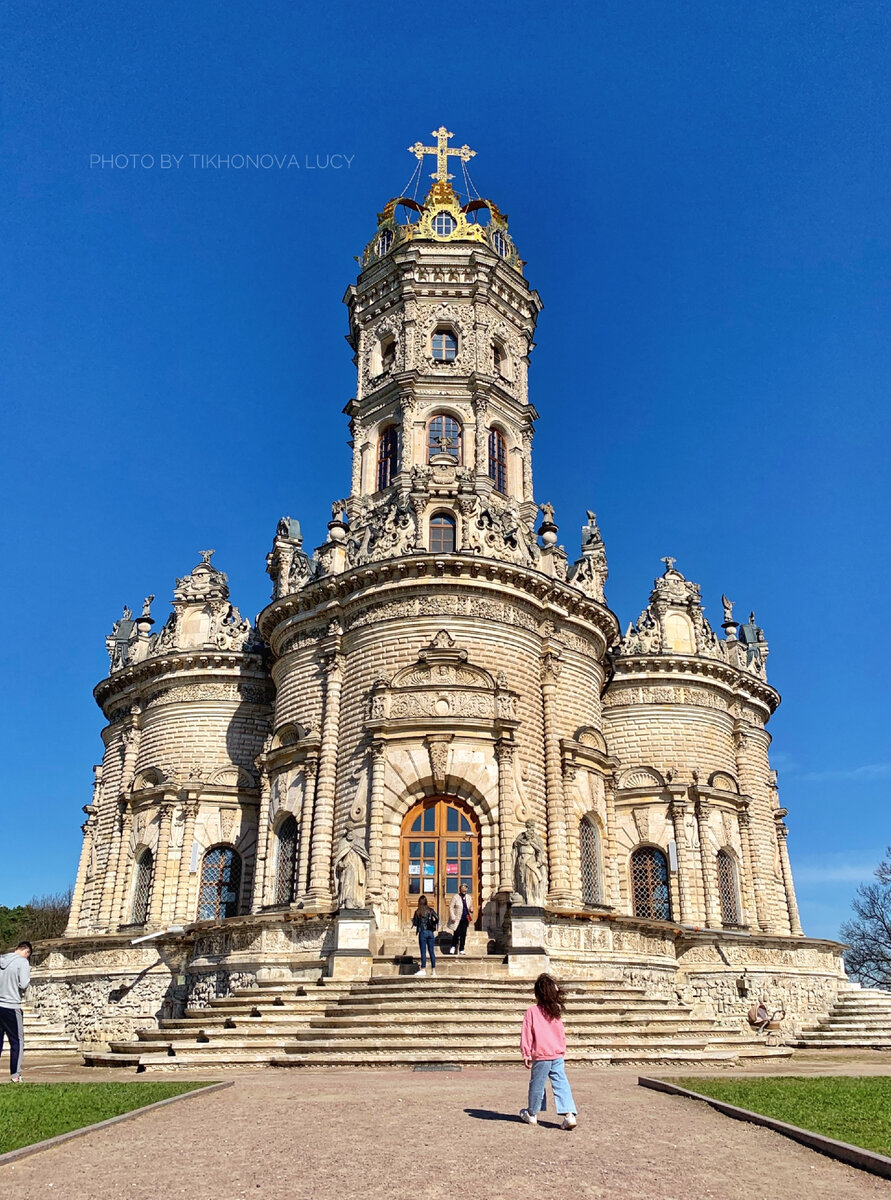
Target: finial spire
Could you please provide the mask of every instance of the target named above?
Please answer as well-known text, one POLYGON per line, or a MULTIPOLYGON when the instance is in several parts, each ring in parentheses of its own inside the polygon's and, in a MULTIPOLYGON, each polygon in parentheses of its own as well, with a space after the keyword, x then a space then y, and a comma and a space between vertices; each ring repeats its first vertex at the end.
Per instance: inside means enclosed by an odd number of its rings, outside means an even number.
POLYGON ((421 162, 426 154, 435 154, 437 158, 437 169, 430 177, 439 182, 448 182, 454 177, 448 173, 448 156, 455 156, 465 162, 475 155, 476 151, 470 149, 467 144, 459 148, 448 147, 448 140, 455 135, 444 126, 431 133, 437 140, 437 146, 425 146, 419 141, 407 149, 421 162))

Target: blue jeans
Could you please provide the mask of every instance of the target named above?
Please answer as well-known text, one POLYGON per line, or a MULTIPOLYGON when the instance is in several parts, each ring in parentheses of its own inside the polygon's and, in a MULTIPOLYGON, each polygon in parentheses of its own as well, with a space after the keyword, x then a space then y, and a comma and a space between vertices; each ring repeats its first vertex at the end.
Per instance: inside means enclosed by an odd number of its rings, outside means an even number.
POLYGON ((422 970, 426 967, 426 960, 427 952, 429 951, 432 969, 435 969, 436 964, 434 943, 435 937, 435 931, 429 930, 423 930, 419 932, 419 939, 421 963, 422 970))
POLYGON ((553 1091, 556 1110, 560 1114, 573 1113, 577 1112, 565 1071, 564 1058, 548 1060, 533 1060, 528 1093, 528 1110, 531 1115, 535 1115, 540 1111, 546 1110, 546 1083, 549 1078, 553 1091))

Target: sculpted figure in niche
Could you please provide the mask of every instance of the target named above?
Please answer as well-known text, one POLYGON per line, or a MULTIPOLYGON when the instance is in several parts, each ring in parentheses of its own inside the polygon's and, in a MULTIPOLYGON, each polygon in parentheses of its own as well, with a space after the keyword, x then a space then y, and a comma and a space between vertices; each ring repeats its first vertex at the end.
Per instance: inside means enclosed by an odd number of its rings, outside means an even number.
POLYGON ((347 909, 360 909, 365 906, 366 888, 366 865, 370 858, 358 831, 348 829, 341 839, 334 862, 334 867, 339 907, 347 909))
POLYGON ((514 899, 524 904, 539 907, 544 904, 546 889, 546 866, 544 845, 535 830, 535 822, 527 819, 524 829, 514 841, 512 851, 514 887, 514 899))

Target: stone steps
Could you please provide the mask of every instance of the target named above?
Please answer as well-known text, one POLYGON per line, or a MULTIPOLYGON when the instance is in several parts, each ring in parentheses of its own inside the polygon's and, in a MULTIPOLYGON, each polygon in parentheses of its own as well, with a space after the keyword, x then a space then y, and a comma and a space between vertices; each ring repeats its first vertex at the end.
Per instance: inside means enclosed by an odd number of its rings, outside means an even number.
POLYGON ((873 989, 843 990, 829 1014, 810 1027, 802 1030, 795 1044, 800 1047, 814 1049, 880 1049, 891 1050, 891 993, 873 989))
POLYGON ((79 1056, 79 1047, 60 1022, 51 1020, 25 1003, 22 1008, 24 1041, 24 1060, 26 1065, 29 1059, 49 1057, 79 1056))

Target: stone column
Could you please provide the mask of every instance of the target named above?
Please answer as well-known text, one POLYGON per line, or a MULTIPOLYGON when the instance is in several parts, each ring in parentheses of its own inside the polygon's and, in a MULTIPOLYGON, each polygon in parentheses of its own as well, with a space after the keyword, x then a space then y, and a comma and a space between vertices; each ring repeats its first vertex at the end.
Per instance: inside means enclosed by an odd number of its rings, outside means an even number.
POLYGON ((775 815, 781 867, 783 881, 789 918, 790 931, 793 936, 799 936, 803 934, 794 888, 787 844, 788 829, 782 819, 787 810, 783 809, 778 809, 775 815))
MULTIPOLYGON (((680 797, 672 797, 669 809, 673 827, 677 858, 677 880, 679 904, 679 921, 683 924, 695 924, 695 908, 692 895, 692 872, 686 839, 685 820, 688 806, 686 800, 680 797)), ((700 850, 702 847, 702 837, 700 832, 700 850)))
POLYGON ((191 864, 195 827, 200 804, 198 796, 187 796, 184 805, 185 818, 183 832, 183 841, 177 881, 174 918, 176 923, 185 924, 192 919, 189 906, 191 864))
POLYGON ((751 820, 748 811, 743 810, 738 813, 743 862, 744 877, 742 891, 747 912, 746 917, 746 923, 751 928, 757 927, 763 929, 765 924, 759 903, 759 894, 755 888, 752 861, 750 828, 751 820))
POLYGON ((336 651, 325 656, 323 662, 326 678, 318 777, 316 788, 314 825, 312 843, 309 896, 317 901, 326 902, 332 898, 331 881, 337 757, 339 739, 340 705, 343 672, 341 655, 336 651))
POLYGON ((532 463, 531 458, 533 432, 531 427, 523 430, 522 436, 523 450, 522 498, 525 503, 533 501, 532 463))
POLYGON ((474 470, 476 475, 483 476, 488 476, 488 437, 487 418, 489 403, 487 397, 475 397, 473 404, 473 408, 475 419, 475 457, 474 470))
POLYGON ((510 782, 513 776, 514 762, 514 745, 511 741, 500 739, 495 746, 498 777, 499 869, 498 892, 509 894, 513 892, 512 849, 512 824, 510 818, 510 782))
POLYGON ((129 917, 128 911, 129 885, 133 862, 130 844, 132 834, 133 814, 129 803, 122 801, 122 809, 120 819, 120 835, 119 852, 116 873, 115 896, 112 909, 112 922, 120 925, 128 923, 129 917))
POLYGON ((710 928, 722 928, 722 923, 716 888, 716 857, 712 854, 710 840, 708 836, 709 818, 712 808, 711 803, 700 798, 696 804, 696 817, 700 847, 700 861, 702 874, 706 917, 706 926, 710 928))
POLYGON ((748 722, 737 721, 735 731, 738 776, 741 792, 750 797, 750 840, 754 887, 758 904, 759 924, 765 932, 780 932, 777 916, 786 906, 773 872, 773 810, 771 804, 769 779, 770 775, 768 752, 770 737, 766 730, 748 722))
POLYGON ((615 777, 609 777, 604 780, 604 806, 605 810, 604 853, 603 869, 607 892, 606 902, 621 911, 625 904, 618 858, 616 806, 615 801, 615 777))
POLYGON ((571 903, 568 870, 565 812, 560 743, 555 719, 556 697, 559 666, 554 651, 546 650, 541 665, 546 785, 547 843, 549 883, 548 901, 558 907, 571 903))
POLYGON ((303 764, 305 779, 305 791, 299 825, 299 834, 300 840, 297 878, 295 882, 295 895, 300 896, 305 894, 309 886, 309 858, 314 816, 314 808, 318 762, 317 758, 307 758, 303 764))
POLYGON ((564 817, 566 833, 566 852, 568 889, 571 907, 582 908, 581 879, 581 861, 578 825, 574 815, 574 810, 570 797, 577 777, 578 767, 575 763, 563 762, 562 767, 562 786, 564 805, 564 817))
POLYGON ((259 792, 257 856, 251 908, 251 912, 259 912, 266 902, 268 865, 267 861, 271 828, 270 810, 271 790, 269 772, 262 765, 259 778, 260 785, 259 792))
POLYGON ((160 805, 160 825, 156 857, 155 858, 148 920, 147 924, 160 925, 162 918, 167 870, 173 805, 171 801, 167 800, 160 805))
POLYGON ((73 936, 77 934, 83 900, 87 872, 93 851, 95 816, 97 812, 96 804, 83 806, 83 810, 87 815, 87 819, 82 826, 83 839, 81 852, 68 920, 65 931, 65 936, 73 936))
POLYGON ((371 745, 371 766, 369 820, 369 860, 367 876, 367 892, 369 899, 378 900, 382 899, 382 856, 384 791, 386 764, 386 746, 382 740, 374 740, 371 745))

